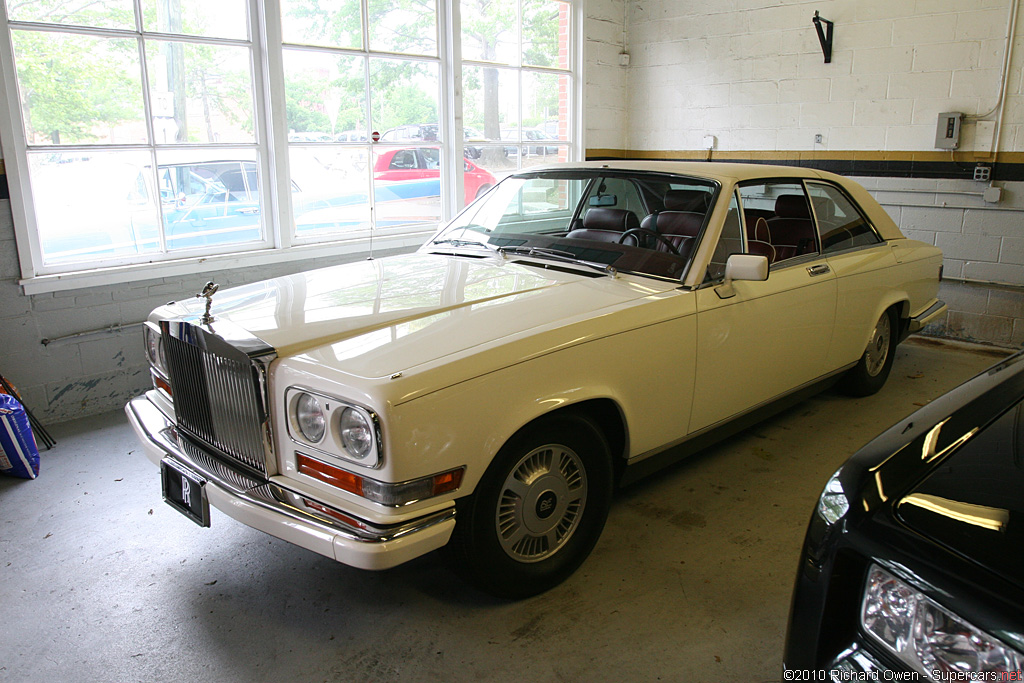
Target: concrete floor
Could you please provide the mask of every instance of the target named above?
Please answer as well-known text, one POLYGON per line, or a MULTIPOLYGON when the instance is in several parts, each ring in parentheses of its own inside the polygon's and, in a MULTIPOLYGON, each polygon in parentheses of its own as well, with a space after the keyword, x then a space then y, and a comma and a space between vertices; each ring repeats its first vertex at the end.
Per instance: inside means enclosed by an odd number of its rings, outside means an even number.
POLYGON ((916 338, 901 346, 889 384, 876 396, 853 401, 830 391, 619 493, 596 551, 573 578, 546 594, 516 604, 492 599, 460 583, 436 553, 382 574, 351 569, 248 528, 215 511, 211 529, 201 529, 161 502, 157 470, 144 459, 122 414, 115 413, 56 426, 57 448, 43 454, 42 473, 36 481, 0 478, 0 680, 11 681, 545 681, 778 681, 792 580, 806 522, 825 479, 861 444, 917 407, 986 368, 1005 352, 916 338))

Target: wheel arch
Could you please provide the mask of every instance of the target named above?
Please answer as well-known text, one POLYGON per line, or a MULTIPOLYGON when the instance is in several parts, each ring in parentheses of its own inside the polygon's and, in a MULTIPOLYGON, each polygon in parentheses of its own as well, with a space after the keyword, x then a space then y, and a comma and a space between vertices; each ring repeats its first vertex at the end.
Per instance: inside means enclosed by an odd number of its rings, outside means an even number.
POLYGON ((507 438, 506 443, 533 426, 540 421, 555 418, 562 415, 581 415, 591 420, 604 437, 612 457, 613 473, 616 483, 620 479, 626 465, 628 441, 628 427, 624 413, 619 404, 611 398, 604 397, 586 399, 578 402, 562 406, 534 417, 524 424, 507 438))

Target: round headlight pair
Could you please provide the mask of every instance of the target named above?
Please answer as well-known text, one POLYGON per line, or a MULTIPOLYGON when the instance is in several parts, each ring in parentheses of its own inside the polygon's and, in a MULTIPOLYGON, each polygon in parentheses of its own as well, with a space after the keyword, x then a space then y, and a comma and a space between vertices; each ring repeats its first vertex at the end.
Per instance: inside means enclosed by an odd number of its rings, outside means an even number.
POLYGON ((312 444, 321 444, 327 433, 328 423, 336 414, 337 434, 341 448, 348 457, 360 460, 364 459, 373 453, 376 436, 374 426, 366 414, 362 411, 350 406, 333 411, 330 419, 317 396, 302 391, 295 402, 295 422, 302 437, 312 444))

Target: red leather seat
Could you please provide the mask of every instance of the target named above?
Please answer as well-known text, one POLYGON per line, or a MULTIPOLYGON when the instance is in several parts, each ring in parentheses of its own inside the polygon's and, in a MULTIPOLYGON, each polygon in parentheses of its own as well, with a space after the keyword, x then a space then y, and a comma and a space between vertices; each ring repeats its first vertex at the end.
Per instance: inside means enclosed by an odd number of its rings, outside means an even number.
POLYGON ((618 242, 626 230, 640 228, 639 220, 634 212, 624 209, 617 209, 600 207, 588 208, 584 215, 582 228, 575 229, 566 234, 566 238, 583 239, 607 242, 618 242))
POLYGON ((803 254, 816 252, 813 223, 806 198, 802 195, 779 195, 775 204, 775 217, 768 220, 772 245, 776 248, 776 260, 782 260, 803 254))
MULTIPOLYGON (((704 214, 700 213, 683 211, 665 211, 658 213, 653 213, 644 218, 641 227, 655 232, 661 235, 680 252, 682 252, 682 246, 697 237, 704 220, 704 214)), ((647 241, 655 241, 654 248, 666 252, 670 251, 662 241, 651 238, 647 241)))
POLYGON ((753 223, 747 222, 747 253, 758 255, 762 255, 768 257, 769 263, 774 263, 778 258, 775 247, 772 243, 771 235, 768 223, 764 217, 757 217, 753 223))
MULTIPOLYGON (((711 193, 699 190, 668 190, 663 199, 664 211, 652 213, 645 217, 639 227, 661 234, 681 253, 691 240, 697 237, 710 204, 711 193)), ((649 237, 648 242, 654 241, 653 247, 659 251, 670 252, 665 243, 649 237)))

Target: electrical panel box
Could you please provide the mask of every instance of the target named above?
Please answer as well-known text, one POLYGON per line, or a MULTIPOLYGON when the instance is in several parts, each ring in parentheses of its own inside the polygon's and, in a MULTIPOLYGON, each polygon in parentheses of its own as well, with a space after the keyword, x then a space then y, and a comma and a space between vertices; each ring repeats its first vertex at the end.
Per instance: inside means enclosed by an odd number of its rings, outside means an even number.
POLYGON ((936 133, 935 147, 938 149, 944 149, 955 150, 959 148, 961 127, 963 116, 962 112, 948 112, 939 114, 936 133))

